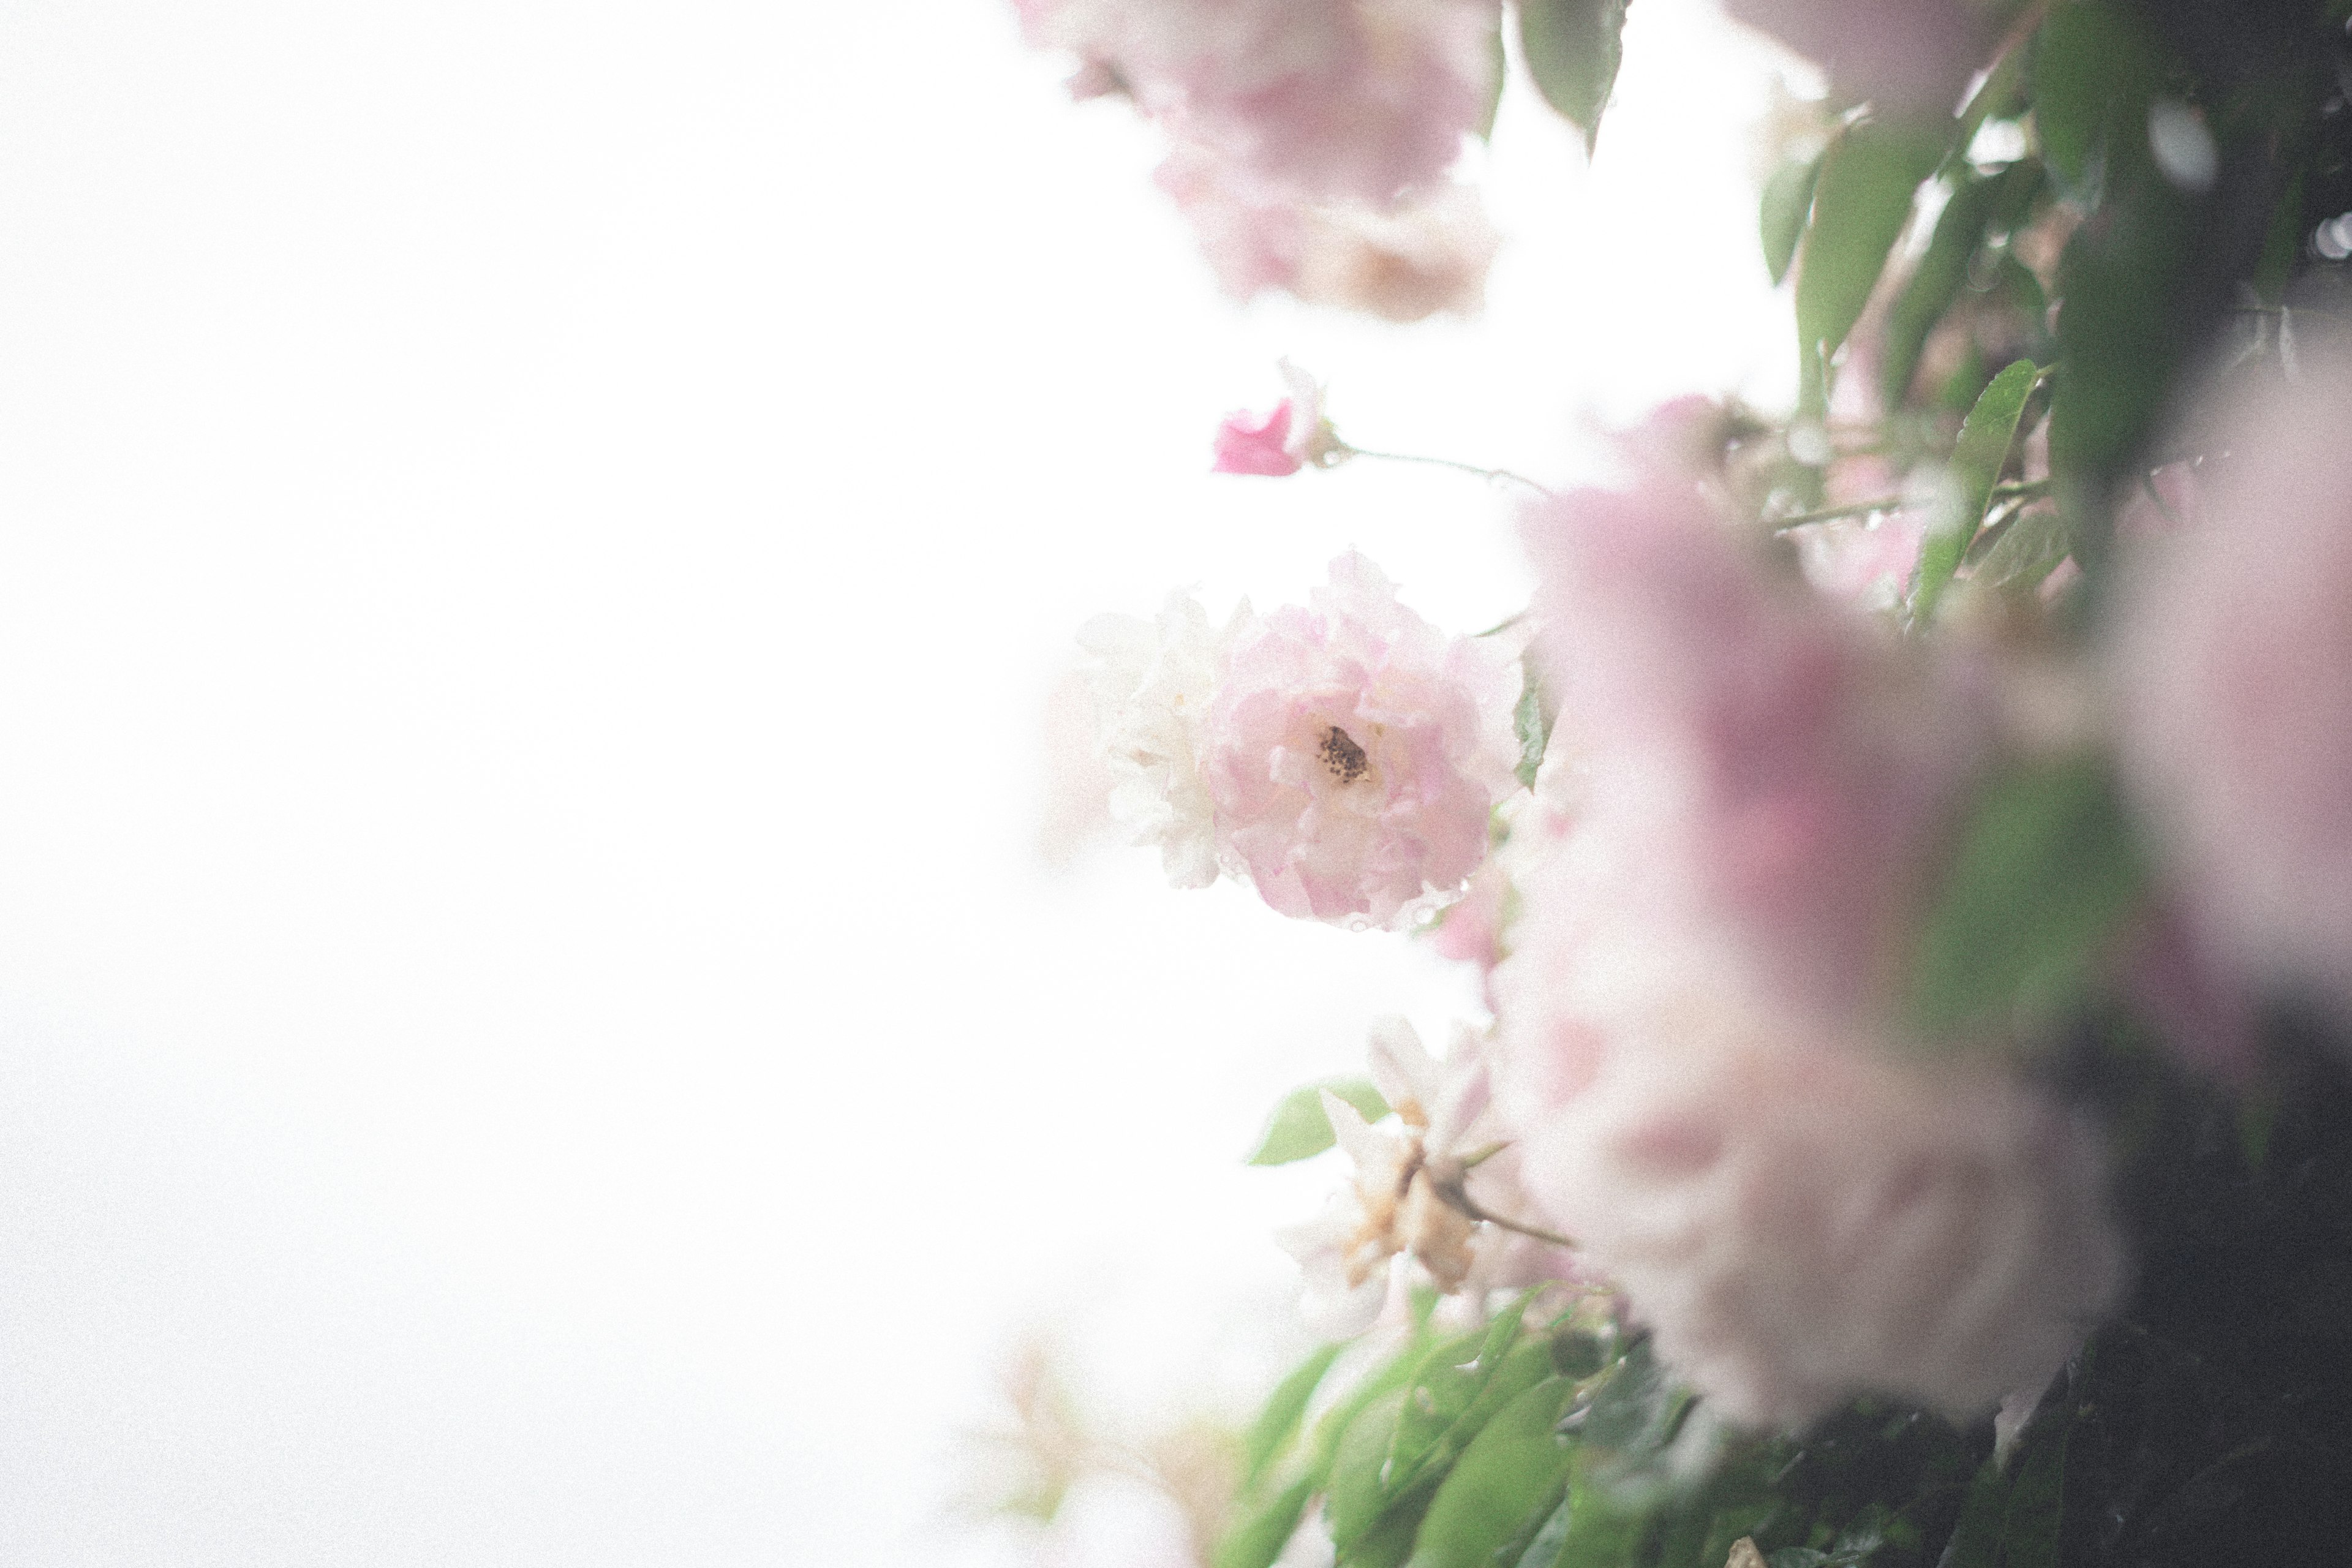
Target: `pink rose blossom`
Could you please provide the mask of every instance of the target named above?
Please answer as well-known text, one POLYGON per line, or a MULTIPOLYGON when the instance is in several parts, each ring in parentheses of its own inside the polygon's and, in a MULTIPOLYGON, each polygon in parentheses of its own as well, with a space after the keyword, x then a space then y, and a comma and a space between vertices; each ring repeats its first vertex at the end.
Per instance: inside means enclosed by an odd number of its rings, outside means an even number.
POLYGON ((1234 299, 1245 301, 1270 289, 1288 292, 1307 301, 1407 323, 1438 313, 1473 314, 1483 305, 1485 279, 1500 241, 1469 188, 1443 184, 1419 191, 1383 212, 1360 203, 1314 204, 1259 189, 1217 154, 1197 144, 1179 143, 1155 175, 1192 226, 1221 285, 1234 299))
POLYGON ((1219 851, 1227 863, 1245 869, 1270 905, 1291 915, 1386 927, 1429 898, 1451 895, 1485 858, 1490 809, 1516 786, 1513 711, 1521 683, 1513 649, 1490 640, 1447 637, 1397 601, 1393 585, 1369 562, 1351 552, 1332 563, 1330 585, 1315 593, 1310 606, 1275 610, 1237 636, 1201 740, 1202 772, 1214 806, 1219 851))
POLYGON ((1660 921, 1736 935, 1736 956, 1761 985, 1795 1003, 1843 1011, 1885 989, 1919 870, 1950 807, 1988 752, 1991 713, 1969 689, 1935 675, 1872 623, 1817 598, 1798 583, 1770 580, 1711 516, 1696 488, 1653 474, 1633 493, 1580 491, 1546 500, 1530 515, 1526 536, 1539 570, 1538 650, 1580 758, 1585 815, 1607 819, 1603 831, 1647 845, 1643 887, 1660 921))
POLYGON ((2237 399, 2213 422, 2208 451, 2219 454, 2199 470, 2200 523, 2171 538, 2140 541, 2116 608, 2112 672, 2120 697, 2122 754, 2135 795, 2155 825, 2190 924, 2229 971, 2258 987, 2320 994, 2352 1010, 2352 446, 2343 438, 2343 411, 2352 405, 2352 361, 2306 358, 2302 381, 2237 399))
POLYGON ((1213 472, 1285 477, 1307 466, 1328 466, 1345 457, 1348 449, 1338 439, 1321 408, 1321 392, 1311 377, 1286 360, 1278 363, 1291 394, 1263 416, 1242 410, 1226 416, 1215 434, 1213 472))
POLYGON ((1227 416, 1219 425, 1214 442, 1213 472, 1280 477, 1297 473, 1303 465, 1288 447, 1293 412, 1292 403, 1286 397, 1263 416, 1241 410, 1227 416))
MULTIPOLYGON (((1961 1419, 1983 1412, 2011 1389, 2045 1381, 2114 1299, 2124 1277, 2122 1250, 2105 1210, 2097 1147, 2089 1133, 1991 1065, 1905 1058, 1873 1038, 1815 1032, 1746 1002, 1621 931, 1569 954, 1524 950, 1507 963, 1552 966, 1553 1031, 1578 1026, 1598 1043, 1563 1099, 1544 1092, 1549 1063, 1514 1061, 1525 1191, 1548 1224, 1578 1239, 1586 1263, 1624 1291, 1632 1316, 1654 1329, 1664 1358, 1729 1416, 1759 1426, 1799 1426, 1863 1391, 1912 1397, 1961 1419)), ((1542 1036, 1507 1043, 1509 1058, 1543 1054, 1542 1036)))
POLYGON ((1178 140, 1209 148, 1263 197, 1306 202, 1360 201, 1380 206, 1444 174, 1484 114, 1494 81, 1490 38, 1496 16, 1496 0, 1021 0, 1029 37, 1104 64, 1146 114, 1165 123, 1178 140))

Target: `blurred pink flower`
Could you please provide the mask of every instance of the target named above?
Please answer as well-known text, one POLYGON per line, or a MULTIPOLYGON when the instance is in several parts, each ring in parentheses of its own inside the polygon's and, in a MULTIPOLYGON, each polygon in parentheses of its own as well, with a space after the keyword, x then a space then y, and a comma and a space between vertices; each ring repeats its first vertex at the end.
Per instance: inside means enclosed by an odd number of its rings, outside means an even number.
POLYGON ((1227 864, 1244 868, 1267 902, 1286 914, 1352 923, 1391 926, 1428 898, 1452 895, 1486 856, 1489 810, 1516 786, 1513 710, 1521 686, 1515 649, 1490 640, 1446 637, 1397 601, 1394 586, 1368 561, 1352 552, 1332 562, 1330 585, 1313 594, 1311 606, 1280 608, 1251 625, 1236 637, 1202 739, 1201 769, 1214 806, 1218 847, 1227 864))
POLYGON ((2212 421, 2210 451, 2229 453, 2200 469, 2201 523, 2168 539, 2142 540, 2116 605, 2112 671, 2120 700, 2122 749, 2131 785, 2157 828, 2189 922, 2231 973, 2255 986, 2318 993, 2352 1010, 2352 446, 2343 438, 2343 410, 2352 405, 2352 361, 2306 356, 2302 381, 2237 398, 2212 421))
POLYGON ((1712 517, 1696 488, 1654 474, 1629 494, 1585 490, 1550 499, 1531 512, 1525 535, 1539 571, 1538 652, 1579 758, 1582 812, 1599 832, 1645 845, 1641 888, 1652 921, 1721 939, 1760 988, 1797 1004, 1841 1013, 1880 994, 1889 980, 1916 876, 1949 807, 1988 754, 1992 713, 1970 689, 1935 675, 1874 624, 1819 598, 1793 581, 1774 581, 1712 517))
POLYGON ((1367 313, 1403 324, 1442 312, 1468 315, 1482 308, 1486 276, 1500 241, 1469 188, 1443 183, 1412 194, 1384 211, 1357 201, 1315 204, 1264 190, 1211 149, 1180 141, 1155 175, 1192 226, 1223 289, 1244 301, 1271 288, 1315 303, 1367 313))
POLYGON ((1263 416, 1241 410, 1228 415, 1220 424, 1214 438, 1213 472, 1282 477, 1297 472, 1304 464, 1288 449, 1294 406, 1286 397, 1263 416))
POLYGON ((2011 1389, 2045 1381, 2113 1300, 2125 1274, 2122 1248, 2105 1213, 2097 1145, 2089 1133, 1991 1065, 1903 1058, 1874 1039, 1811 1032, 1712 985, 1707 975, 1662 973, 1658 955, 1628 952, 1612 938, 1583 950, 1564 983, 1581 1023, 1607 1044, 1582 1087, 1547 1106, 1538 1095, 1521 1125, 1524 1189, 1548 1223, 1577 1238, 1587 1264, 1625 1292, 1632 1315, 1654 1328, 1664 1358, 1730 1416, 1757 1425, 1796 1427, 1864 1391, 1912 1397, 1961 1419, 1982 1413, 2011 1389))
POLYGON ((1957 108, 1962 89, 1985 61, 1992 42, 1985 7, 1969 0, 1727 0, 1726 10, 1733 19, 1766 33, 1822 67, 1838 93, 1853 100, 1869 100, 1886 110, 1947 113, 1957 108))
POLYGON ((1145 113, 1166 123, 1176 139, 1210 148, 1264 197, 1315 203, 1355 200, 1381 206, 1444 174, 1484 115, 1493 84, 1496 0, 1018 0, 1030 39, 1102 64, 1145 113))
POLYGON ((1282 477, 1297 472, 1304 466, 1328 466, 1346 456, 1347 448, 1339 442, 1322 411, 1321 390, 1311 377, 1286 360, 1277 363, 1291 394, 1263 416, 1242 410, 1229 415, 1221 422, 1215 437, 1213 472, 1282 477))
POLYGON ((1539 575, 1538 652, 1560 711, 1546 776, 1569 781, 1511 868, 1520 911, 1492 981, 1498 1125, 1518 1138, 1524 1193, 1654 1329, 1669 1361, 1731 1415, 1795 1426, 1864 1389, 1890 1392, 1969 1415, 2055 1367, 2118 1286, 2122 1255, 2105 1215, 2095 1149, 2085 1134, 1993 1065, 1935 1063, 1900 1054, 1885 1024, 1917 887, 1952 808, 1990 753, 1993 715, 1975 687, 1745 553, 1694 487, 1654 468, 1631 494, 1580 492, 1542 502, 1527 525, 1539 575))

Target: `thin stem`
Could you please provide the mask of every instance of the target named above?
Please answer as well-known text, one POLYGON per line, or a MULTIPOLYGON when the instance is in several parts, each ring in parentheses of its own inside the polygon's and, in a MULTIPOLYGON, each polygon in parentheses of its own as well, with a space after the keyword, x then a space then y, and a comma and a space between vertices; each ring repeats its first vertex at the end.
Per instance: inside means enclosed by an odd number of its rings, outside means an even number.
MULTIPOLYGON (((1928 498, 1888 497, 1801 513, 1771 521, 1775 533, 1813 523, 1854 516, 1898 511, 1927 504, 1928 498)), ((2048 493, 2053 481, 2044 479, 1995 485, 1988 500, 1996 502, 2022 497, 2037 497, 2048 493)))
POLYGON ((1553 493, 1547 487, 1508 469, 1482 468, 1476 465, 1446 458, 1372 450, 1342 444, 1334 458, 1359 458, 1443 467, 1477 476, 1489 481, 1505 480, 1519 484, 1543 496, 1553 493))
POLYGON ((1465 1183, 1468 1167, 1456 1163, 1451 1171, 1423 1167, 1432 1189, 1441 1200, 1470 1218, 1559 1247, 1575 1250, 1577 1244, 1570 1238, 1539 1227, 1514 1221, 1488 1211, 1468 1195, 1465 1183))

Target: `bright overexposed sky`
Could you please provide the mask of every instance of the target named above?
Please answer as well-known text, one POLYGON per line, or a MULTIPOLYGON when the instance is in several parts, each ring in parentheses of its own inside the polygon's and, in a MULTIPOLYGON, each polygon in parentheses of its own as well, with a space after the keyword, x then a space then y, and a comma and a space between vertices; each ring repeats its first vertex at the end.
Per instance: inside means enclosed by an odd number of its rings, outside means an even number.
POLYGON ((1221 297, 1150 175, 1152 138, 1114 104, 1071 105, 997 2, 28 1, 0 18, 0 1563, 86 1565, 902 1564, 1009 1560, 1013 1547, 940 1522, 953 1431, 984 1413, 991 1363, 1031 1322, 1069 1324, 1120 1398, 1181 1395, 1214 1342, 1279 1345, 1287 1268, 1265 1231, 1313 1205, 1320 1175, 1245 1172, 1235 1159, 1281 1089, 1353 1064, 1369 1017, 1404 1009, 1436 1032, 1475 988, 1406 941, 1285 921, 1237 888, 1171 893, 1148 852, 1099 848, 1056 870, 1038 857, 1045 700, 1089 614, 1151 608, 1172 585, 1280 604, 1358 545, 1434 621, 1469 631, 1517 607, 1509 494, 1451 472, 1367 464, 1274 482, 1203 472, 1216 416, 1278 395, 1278 354, 1311 367, 1350 439, 1565 478, 1592 463, 1594 428, 1682 390, 1782 392, 1790 331, 1757 260, 1747 126, 1763 109, 1766 58, 1694 0, 1637 5, 1596 164, 1519 83, 1482 164, 1506 248, 1483 320, 1402 329, 1221 297))

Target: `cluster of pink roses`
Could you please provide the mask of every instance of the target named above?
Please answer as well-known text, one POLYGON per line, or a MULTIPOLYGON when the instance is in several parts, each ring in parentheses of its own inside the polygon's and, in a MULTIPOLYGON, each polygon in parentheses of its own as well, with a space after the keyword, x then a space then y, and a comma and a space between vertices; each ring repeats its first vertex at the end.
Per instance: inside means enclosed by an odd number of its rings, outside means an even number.
POLYGON ((1256 616, 1245 604, 1218 627, 1192 598, 1180 595, 1153 624, 1118 616, 1099 617, 1082 631, 1106 756, 1115 779, 1113 812, 1143 842, 1159 844, 1178 886, 1204 886, 1223 869, 1251 880, 1268 903, 1288 915, 1388 927, 1454 893, 1486 857, 1489 811, 1517 785, 1514 712, 1522 689, 1517 647, 1506 640, 1447 637, 1398 601, 1394 586, 1365 558, 1351 552, 1331 563, 1329 582, 1307 604, 1256 616))
POLYGON ((1499 0, 1014 0, 1030 39, 1078 58, 1071 89, 1081 97, 1121 94, 1168 133, 1171 148, 1158 180, 1190 218, 1223 287, 1244 300, 1269 288, 1399 321, 1476 308, 1496 240, 1471 193, 1445 176, 1492 101, 1499 0))

